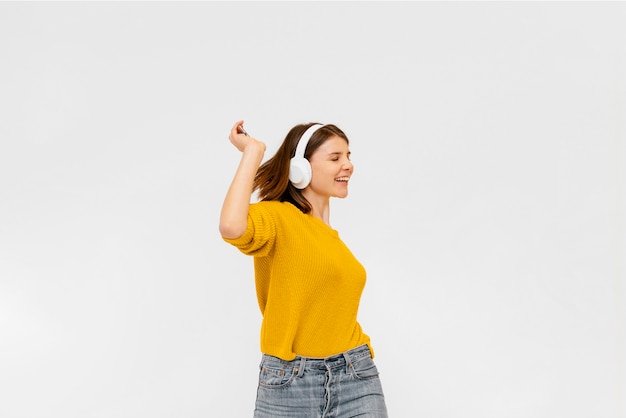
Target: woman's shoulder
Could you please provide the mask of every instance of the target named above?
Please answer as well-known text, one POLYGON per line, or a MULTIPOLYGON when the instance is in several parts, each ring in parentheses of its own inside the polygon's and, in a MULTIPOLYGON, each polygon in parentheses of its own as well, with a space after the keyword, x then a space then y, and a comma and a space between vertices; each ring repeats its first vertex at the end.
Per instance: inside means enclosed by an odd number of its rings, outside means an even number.
POLYGON ((302 212, 294 205, 288 202, 274 201, 258 201, 260 202, 251 203, 250 206, 249 213, 252 218, 264 222, 268 222, 277 225, 294 225, 294 223, 299 223, 299 219, 303 216, 302 212))
POLYGON ((289 202, 273 201, 259 201, 251 204, 251 208, 255 208, 256 210, 260 210, 269 211, 275 213, 302 213, 296 206, 289 202))

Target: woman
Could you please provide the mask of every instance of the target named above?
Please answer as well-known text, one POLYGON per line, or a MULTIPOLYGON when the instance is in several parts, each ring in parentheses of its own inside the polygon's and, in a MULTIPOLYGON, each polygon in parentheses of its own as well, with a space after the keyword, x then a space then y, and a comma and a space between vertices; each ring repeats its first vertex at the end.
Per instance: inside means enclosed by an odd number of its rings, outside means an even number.
POLYGON ((240 163, 224 201, 220 221, 220 232, 225 241, 234 245, 245 254, 253 256, 258 303, 263 316, 261 335, 262 356, 254 417, 387 417, 385 402, 368 335, 363 332, 356 318, 366 272, 329 224, 330 197, 345 198, 348 193, 348 183, 353 173, 348 138, 337 126, 312 123, 293 127, 274 156, 259 167, 266 149, 265 144, 247 135, 243 127, 243 121, 237 121, 230 131, 229 139, 242 154, 240 163), (250 204, 251 194, 257 189, 260 202, 250 204))

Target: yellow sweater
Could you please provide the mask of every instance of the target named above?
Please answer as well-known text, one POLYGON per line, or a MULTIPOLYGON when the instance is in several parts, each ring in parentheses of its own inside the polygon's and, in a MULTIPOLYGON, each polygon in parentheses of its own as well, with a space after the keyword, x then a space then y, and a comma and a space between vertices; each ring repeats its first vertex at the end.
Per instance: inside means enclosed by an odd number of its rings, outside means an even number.
POLYGON ((261 330, 261 352, 286 360, 293 360, 297 355, 320 358, 338 354, 364 344, 370 345, 370 340, 357 321, 357 311, 366 279, 366 271, 339 237, 338 232, 314 216, 303 213, 289 202, 265 201, 249 205, 248 229, 240 238, 223 240, 234 245, 245 254, 254 256, 254 264, 257 299, 263 318, 261 330))

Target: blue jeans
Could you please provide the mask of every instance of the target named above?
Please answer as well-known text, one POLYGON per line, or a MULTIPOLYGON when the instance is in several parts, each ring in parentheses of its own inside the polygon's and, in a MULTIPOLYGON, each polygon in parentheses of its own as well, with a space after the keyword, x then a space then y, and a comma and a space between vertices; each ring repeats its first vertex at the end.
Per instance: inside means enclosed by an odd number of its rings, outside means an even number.
POLYGON ((326 358, 314 358, 298 357, 290 362, 264 354, 260 365, 259 381, 254 418, 264 418, 288 417, 293 418, 342 418, 355 417, 384 418, 388 417, 379 375, 367 345, 363 345, 347 352, 326 358))

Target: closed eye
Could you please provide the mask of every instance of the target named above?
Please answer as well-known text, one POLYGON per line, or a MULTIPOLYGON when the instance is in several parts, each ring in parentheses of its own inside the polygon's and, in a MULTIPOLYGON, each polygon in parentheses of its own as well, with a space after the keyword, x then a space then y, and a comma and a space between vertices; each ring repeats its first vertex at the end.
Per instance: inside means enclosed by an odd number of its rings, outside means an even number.
MULTIPOLYGON (((341 152, 333 152, 335 153, 330 153, 329 156, 330 156, 332 161, 339 161, 340 157, 344 154, 341 152)), ((350 160, 351 160, 351 152, 348 152, 347 155, 347 159, 350 160)))

